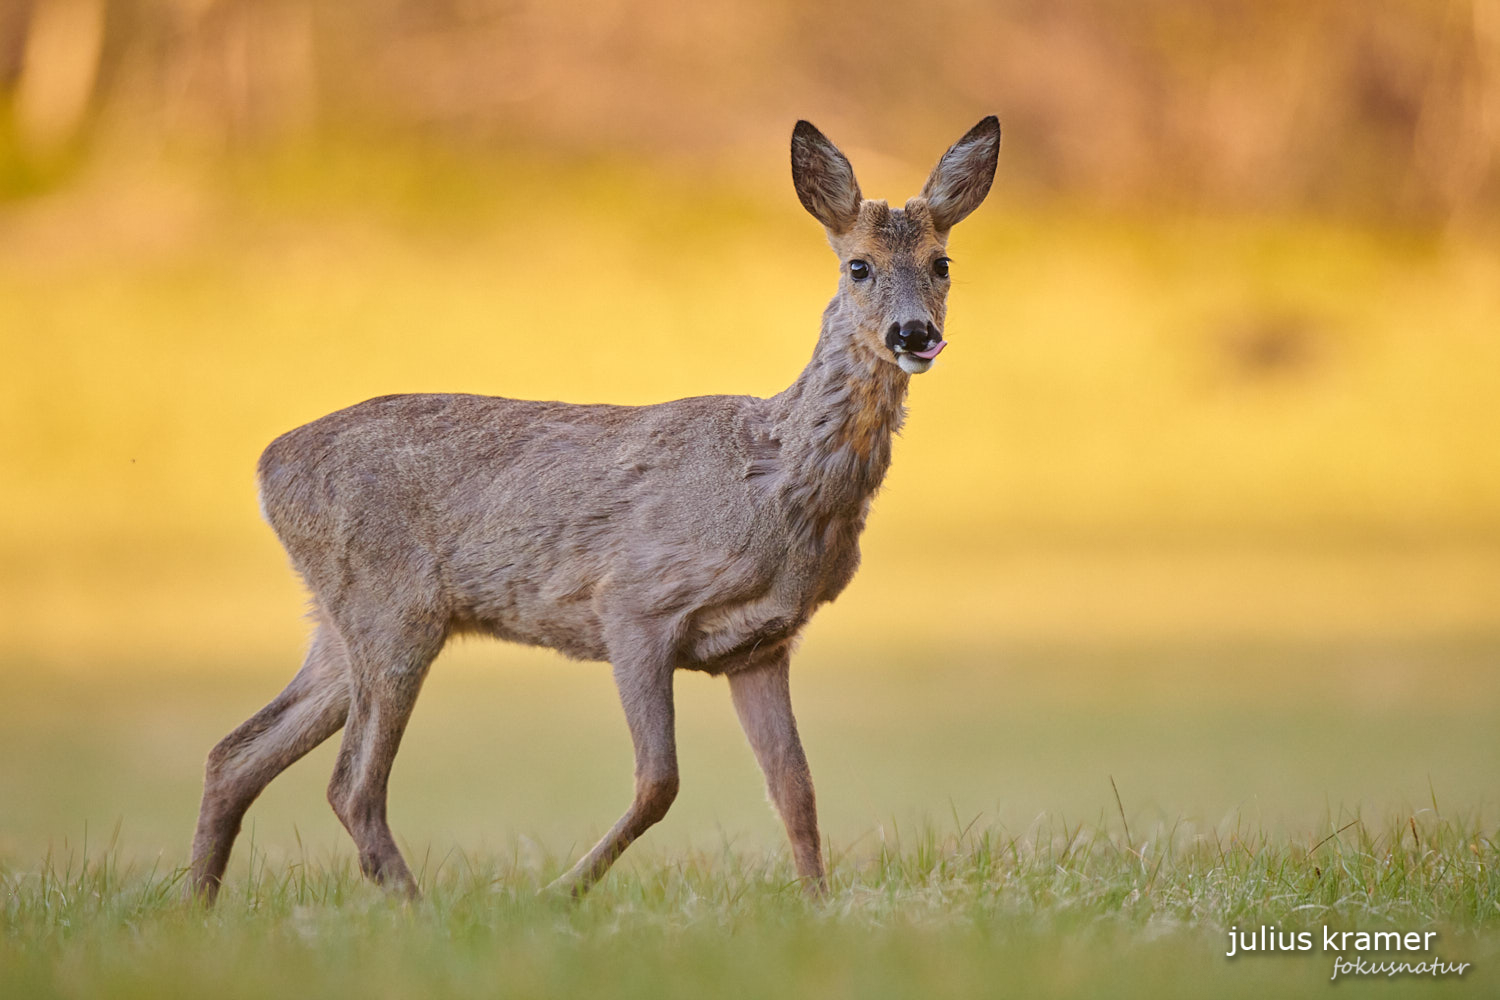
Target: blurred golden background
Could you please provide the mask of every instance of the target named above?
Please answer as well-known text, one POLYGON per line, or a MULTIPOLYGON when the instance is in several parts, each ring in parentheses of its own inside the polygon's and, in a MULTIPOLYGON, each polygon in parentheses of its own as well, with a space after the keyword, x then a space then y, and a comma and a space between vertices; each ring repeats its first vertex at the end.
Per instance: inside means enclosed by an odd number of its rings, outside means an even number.
MULTIPOLYGON (((1277 807, 1302 818, 1329 802, 1419 794, 1422 773, 1451 774, 1457 798, 1479 794, 1500 759, 1483 738, 1500 696, 1500 0, 1298 3, 1258 0, 867 4, 458 0, 5 0, 0 12, 0 683, 10 735, 1 792, 13 803, 12 848, 121 814, 151 838, 187 828, 200 754, 292 674, 304 634, 299 587, 257 510, 251 471, 271 437, 331 410, 386 392, 448 391, 633 404, 714 392, 774 394, 810 356, 835 262, 791 190, 786 143, 795 118, 811 118, 849 153, 867 195, 898 201, 914 194, 945 145, 991 111, 1005 126, 999 178, 986 206, 955 232, 950 352, 912 388, 910 420, 865 540, 865 570, 804 644, 809 742, 870 782, 857 800, 829 799, 835 832, 865 829, 874 810, 1007 800, 1018 814, 1097 800, 1104 768, 1143 767, 1134 788, 1168 811, 1232 809, 1243 793, 1333 745, 1383 745, 1400 774, 1385 786, 1351 756, 1277 807), (1129 736, 1049 756, 1048 737, 1106 715, 1129 736), (172 775, 154 812, 119 790, 151 767, 172 775), (914 703, 930 740, 890 749, 914 703), (1204 777, 1173 783, 1220 736, 1204 777), (890 616, 917 594, 930 598, 928 615, 890 616), (1050 763, 1010 779, 1028 746, 1050 763), (1328 729, 1323 711, 1357 718, 1328 729)), ((601 720, 614 718, 606 676, 512 649, 474 645, 445 660, 496 669, 463 692, 534 692, 495 710, 546 745, 586 687, 601 720)), ((618 719, 605 737, 614 767, 600 795, 623 795, 629 763, 618 719)), ((713 724, 752 799, 757 779, 726 714, 713 724)), ((580 791, 575 813, 533 816, 563 832, 610 816, 580 791)), ((429 716, 457 734, 472 701, 450 691, 429 716)), ((426 803, 431 824, 454 826, 454 805, 455 792, 426 803)), ((463 754, 457 738, 433 770, 452 776, 463 754)), ((730 814, 686 806, 697 831, 730 814)), ((584 788, 590 751, 560 784, 584 788)))

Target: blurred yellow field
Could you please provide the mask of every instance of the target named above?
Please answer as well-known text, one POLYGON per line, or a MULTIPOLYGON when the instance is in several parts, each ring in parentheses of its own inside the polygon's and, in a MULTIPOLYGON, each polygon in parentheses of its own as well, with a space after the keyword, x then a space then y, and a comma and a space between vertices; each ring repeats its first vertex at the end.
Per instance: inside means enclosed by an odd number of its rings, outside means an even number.
MULTIPOLYGON (((258 452, 275 434, 331 410, 384 392, 447 391, 632 403, 716 392, 770 395, 791 381, 807 359, 835 272, 822 238, 781 185, 784 167, 769 154, 754 184, 608 168, 481 164, 361 151, 316 164, 294 157, 209 185, 184 170, 96 180, 12 210, 0 237, 0 335, 3 339, 0 529, 0 646, 19 659, 75 666, 103 659, 238 661, 256 652, 286 655, 299 644, 298 589, 257 510, 251 474, 258 452)), ((910 418, 866 539, 866 566, 852 591, 824 616, 831 634, 868 643, 1051 638, 1090 645, 1131 638, 1476 634, 1500 624, 1500 350, 1500 258, 1489 245, 1314 223, 1039 210, 1002 190, 956 239, 950 353, 912 392, 910 418), (882 611, 910 592, 941 595, 942 615, 903 621, 882 611)), ((880 163, 871 190, 898 196, 917 186, 921 174, 880 163)))

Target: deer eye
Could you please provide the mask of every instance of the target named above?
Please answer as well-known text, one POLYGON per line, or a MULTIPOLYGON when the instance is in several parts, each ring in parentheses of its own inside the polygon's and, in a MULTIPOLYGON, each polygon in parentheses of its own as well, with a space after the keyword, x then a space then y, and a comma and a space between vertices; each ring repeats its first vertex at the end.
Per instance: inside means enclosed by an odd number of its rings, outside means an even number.
POLYGON ((945 279, 949 277, 949 271, 950 259, 945 257, 940 257, 933 261, 932 267, 933 273, 939 278, 945 279))
POLYGON ((862 281, 866 279, 870 276, 870 268, 868 263, 862 260, 850 260, 848 267, 850 276, 854 281, 862 281))

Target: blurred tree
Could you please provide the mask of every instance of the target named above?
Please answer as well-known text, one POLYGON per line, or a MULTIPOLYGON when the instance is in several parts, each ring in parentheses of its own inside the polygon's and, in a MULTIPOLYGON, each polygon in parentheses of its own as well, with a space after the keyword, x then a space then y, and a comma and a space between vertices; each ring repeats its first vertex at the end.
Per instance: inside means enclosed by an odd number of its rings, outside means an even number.
POLYGON ((662 0, 307 0, 8 0, 0 10, 0 87, 19 136, 0 156, 36 156, 81 134, 109 133, 116 144, 188 143, 218 153, 359 131, 493 147, 530 143, 578 151, 666 157, 756 149, 797 115, 816 114, 850 145, 876 141, 896 118, 914 149, 940 143, 955 122, 999 110, 1011 136, 1006 182, 1113 203, 1181 204, 1251 209, 1315 208, 1369 216, 1446 221, 1500 208, 1500 0, 1341 0, 1312 4, 1283 0, 1008 0, 934 0, 917 15, 896 0, 866 0, 855 17, 845 5, 774 0, 748 5, 709 0, 687 6, 662 0))
POLYGON ((18 147, 42 161, 53 157, 79 134, 94 90, 104 32, 105 0, 28 0, 2 19, 7 38, 0 46, 7 64, 3 77, 12 93, 10 103, 18 147))

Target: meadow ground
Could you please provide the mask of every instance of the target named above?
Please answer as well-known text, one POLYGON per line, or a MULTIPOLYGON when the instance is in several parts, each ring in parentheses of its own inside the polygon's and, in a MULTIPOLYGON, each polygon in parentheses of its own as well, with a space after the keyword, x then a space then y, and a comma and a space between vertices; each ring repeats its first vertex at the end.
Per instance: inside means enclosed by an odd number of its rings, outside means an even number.
POLYGON ((1435 989, 1494 990, 1500 959, 1500 887, 1493 778, 1500 764, 1492 723, 1500 708, 1495 639, 1362 648, 1358 645, 891 653, 853 662, 822 651, 815 637, 796 677, 800 717, 815 770, 832 866, 832 899, 805 903, 720 682, 688 675, 678 680, 684 789, 673 812, 578 906, 535 897, 613 819, 629 791, 629 743, 604 669, 481 644, 438 661, 394 775, 391 817, 428 895, 413 907, 387 901, 358 878, 347 841, 322 799, 332 745, 290 770, 253 809, 218 909, 204 916, 177 898, 205 748, 276 688, 278 676, 248 668, 223 674, 124 671, 59 682, 13 676, 0 740, 2 824, 0 974, 7 996, 836 996, 1304 996, 1327 988, 1335 955, 1322 951, 1320 930, 1437 929, 1431 957, 1472 963, 1462 976, 1358 979, 1339 990, 1402 996, 1435 989), (1314 932, 1313 952, 1225 958, 1228 929, 1265 926, 1314 932))
MULTIPOLYGON (((510 164, 336 149, 199 177, 123 164, 4 211, 0 246, 0 836, 0 995, 9 996, 1148 996, 1299 996, 1328 988, 1331 953, 1224 958, 1229 927, 1437 930, 1436 955, 1473 964, 1461 977, 1343 982, 1340 991, 1495 991, 1500 960, 1496 776, 1500 771, 1500 462, 1500 259, 1482 239, 1380 232, 1314 220, 1098 215, 997 193, 956 236, 950 353, 912 389, 911 416, 865 538, 866 566, 848 592, 814 621, 794 668, 794 692, 832 860, 832 900, 809 906, 791 884, 782 837, 719 681, 686 675, 678 683, 683 792, 672 811, 579 906, 536 900, 534 891, 614 821, 630 790, 629 742, 606 668, 478 642, 443 654, 422 697, 393 778, 392 822, 428 893, 415 907, 390 904, 352 875, 349 843, 322 799, 333 746, 291 769, 253 809, 219 909, 206 916, 175 901, 207 748, 279 690, 299 657, 301 593, 256 509, 250 471, 264 443, 291 426, 371 395, 425 389, 636 403, 706 392, 775 393, 801 370, 835 276, 831 257, 785 184, 782 150, 743 169, 776 185, 598 167, 510 164)), ((859 176, 872 194, 909 194, 923 173, 872 157, 859 176)))

